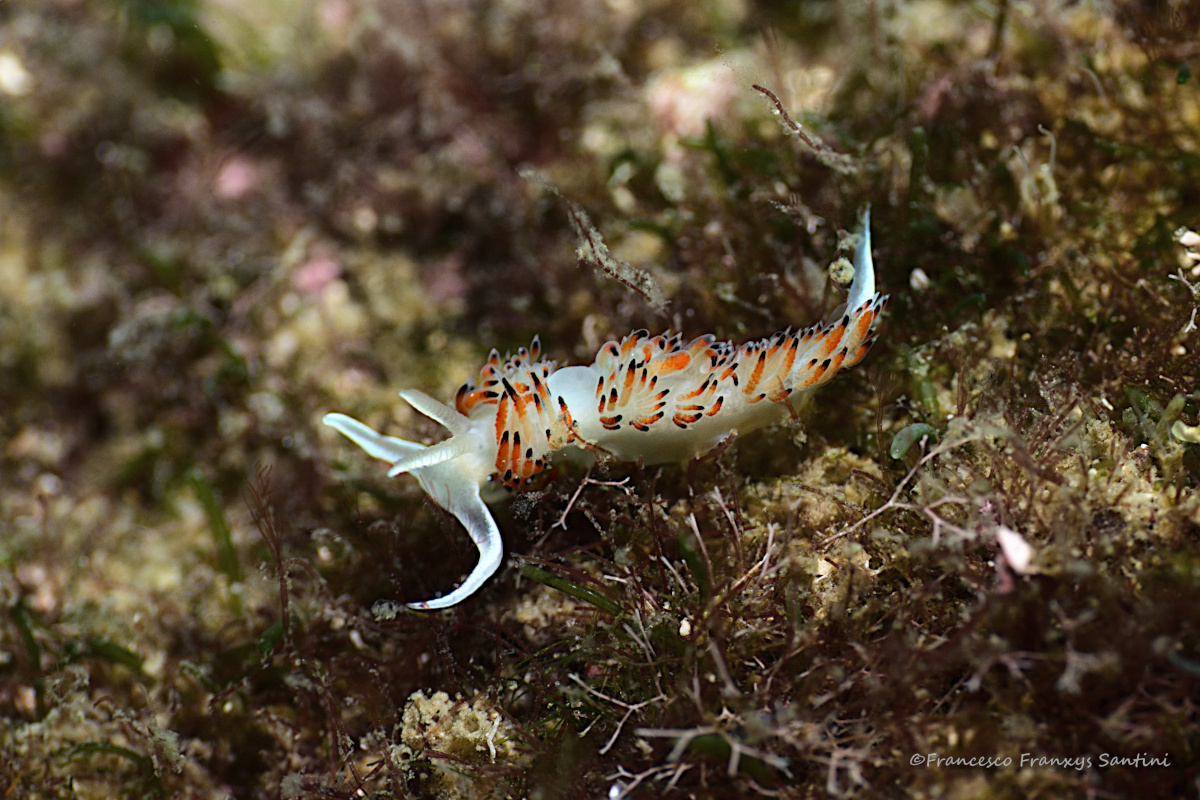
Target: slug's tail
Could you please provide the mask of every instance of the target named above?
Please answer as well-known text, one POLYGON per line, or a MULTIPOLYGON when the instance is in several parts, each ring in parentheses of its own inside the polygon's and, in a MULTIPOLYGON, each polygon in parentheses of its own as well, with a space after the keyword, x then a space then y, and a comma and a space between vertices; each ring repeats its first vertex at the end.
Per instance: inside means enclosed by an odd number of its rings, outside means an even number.
POLYGON ((873 258, 871 253, 870 204, 866 204, 860 216, 859 240, 853 258, 854 276, 846 305, 846 314, 848 318, 847 337, 844 343, 846 354, 840 368, 846 368, 857 364, 867 353, 875 341, 879 318, 888 301, 888 296, 876 293, 873 258))
POLYGON ((846 306, 847 312, 852 312, 864 305, 875 293, 875 280, 873 260, 871 250, 870 215, 870 204, 866 204, 860 215, 859 238, 853 258, 854 275, 846 306))

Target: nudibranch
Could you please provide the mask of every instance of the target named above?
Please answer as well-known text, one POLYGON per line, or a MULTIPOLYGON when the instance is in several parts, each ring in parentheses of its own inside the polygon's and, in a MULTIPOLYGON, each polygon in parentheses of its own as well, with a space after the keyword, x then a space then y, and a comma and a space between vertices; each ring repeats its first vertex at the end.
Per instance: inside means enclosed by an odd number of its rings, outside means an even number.
POLYGON ((591 459, 598 451, 623 461, 650 464, 687 461, 707 453, 728 437, 783 421, 807 404, 814 390, 866 356, 888 296, 876 293, 867 207, 863 212, 853 262, 854 273, 846 305, 828 322, 736 346, 707 335, 684 343, 679 333, 652 336, 642 329, 603 346, 592 365, 557 368, 554 361, 541 360, 539 339, 503 360, 494 349, 478 378, 462 385, 450 406, 414 389, 399 391, 401 399, 450 430, 450 438, 430 446, 383 435, 345 414, 329 413, 322 420, 372 455, 393 465, 387 475, 413 474, 425 492, 464 525, 481 557, 462 585, 440 598, 407 604, 415 610, 449 608, 471 596, 501 566, 503 551, 500 532, 484 501, 492 502, 522 488, 553 459, 571 455, 591 459))

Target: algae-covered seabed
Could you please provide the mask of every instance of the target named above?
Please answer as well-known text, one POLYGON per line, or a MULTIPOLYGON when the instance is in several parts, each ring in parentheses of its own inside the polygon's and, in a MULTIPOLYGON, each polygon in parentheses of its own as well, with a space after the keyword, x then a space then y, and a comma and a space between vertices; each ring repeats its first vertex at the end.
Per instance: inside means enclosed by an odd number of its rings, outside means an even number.
POLYGON ((703 797, 1196 797, 1200 744, 1200 528, 1196 310, 1200 298, 1200 11, 1188 2, 467 2, 236 3, 230 0, 8 1, 0 17, 0 798, 703 797), (495 512, 513 560, 474 598, 444 613, 373 614, 378 602, 430 599, 456 585, 476 555, 458 524, 319 421, 331 409, 423 442, 443 435, 394 396, 410 386, 443 398, 478 369, 491 347, 514 350, 539 332, 549 358, 585 364, 604 341, 639 327, 742 340, 821 319, 844 295, 827 267, 850 248, 856 210, 871 202, 879 285, 892 296, 880 340, 866 360, 825 387, 800 424, 758 433, 691 467, 569 469, 495 512), (569 203, 585 210, 615 256, 651 274, 669 302, 662 310, 578 257, 569 203), (755 83, 777 95, 796 132, 755 83))

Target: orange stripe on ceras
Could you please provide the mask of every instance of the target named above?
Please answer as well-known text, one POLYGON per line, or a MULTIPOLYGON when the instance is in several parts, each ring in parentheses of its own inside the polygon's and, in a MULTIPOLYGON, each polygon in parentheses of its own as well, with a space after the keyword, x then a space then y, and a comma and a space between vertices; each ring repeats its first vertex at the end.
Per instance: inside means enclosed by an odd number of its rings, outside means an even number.
POLYGON ((616 400, 615 388, 605 393, 605 388, 610 384, 615 382, 615 373, 610 373, 607 378, 601 378, 597 387, 597 395, 599 399, 597 410, 598 415, 604 413, 609 404, 615 404, 616 400))
POLYGON ((521 392, 517 391, 507 378, 502 379, 502 381, 506 396, 512 400, 514 407, 514 412, 519 419, 524 419, 528 402, 524 397, 523 392, 528 390, 523 384, 518 384, 523 387, 521 392))
POLYGON ((546 405, 549 401, 549 396, 546 387, 540 380, 535 372, 531 372, 530 375, 533 385, 532 399, 536 408, 536 412, 540 415, 544 412, 546 405))
POLYGON ((869 339, 863 343, 850 355, 847 358, 843 365, 845 367, 850 367, 856 365, 870 350, 874 343, 874 339, 869 339))
POLYGON ((628 403, 630 394, 634 385, 637 372, 636 368, 637 366, 635 362, 631 361, 626 369, 622 388, 620 394, 618 404, 623 407, 628 403))
POLYGON ((781 377, 790 374, 792 368, 796 357, 799 344, 799 339, 794 335, 788 336, 788 343, 783 365, 780 371, 781 377))
POLYGON ((678 352, 659 360, 656 365, 659 374, 668 374, 685 369, 691 364, 692 356, 686 352, 678 352))
POLYGON ((812 367, 812 372, 808 378, 801 384, 801 388, 810 388, 819 384, 821 378, 828 369, 831 363, 829 358, 812 367))
POLYGON ((743 388, 743 392, 747 395, 753 394, 756 390, 762 378, 765 366, 766 350, 760 350, 758 355, 747 385, 743 388))
POLYGON ((508 467, 512 474, 512 477, 519 477, 521 460, 522 443, 519 431, 514 431, 511 440, 510 455, 508 467))
POLYGON ((824 358, 829 356, 840 344, 846 330, 839 321, 824 336, 817 354, 817 358, 824 358))
POLYGON ((859 316, 854 327, 854 335, 856 339, 862 340, 867 336, 872 322, 874 321, 876 314, 871 311, 867 311, 859 316))
POLYGON ((495 464, 497 472, 502 474, 511 460, 511 444, 508 430, 506 428, 498 438, 498 446, 495 464))
POLYGON ((767 358, 764 367, 764 374, 756 387, 761 391, 763 386, 775 386, 766 391, 774 400, 782 391, 785 397, 787 392, 783 382, 788 377, 796 356, 795 340, 789 336, 773 345, 767 351, 767 358))
POLYGON ((677 397, 677 403, 682 401, 696 399, 707 393, 711 392, 715 385, 712 381, 710 375, 695 389, 689 392, 682 394, 677 397))
MULTIPOLYGON (((515 471, 517 454, 516 450, 519 442, 519 433, 506 427, 499 432, 497 453, 495 463, 496 471, 502 482, 509 486, 513 485, 512 477, 515 471)), ((499 408, 504 410, 504 420, 508 420, 508 407, 511 399, 506 395, 499 400, 499 408)), ((496 420, 500 420, 499 413, 496 420)))
POLYGON ((655 413, 630 422, 631 426, 640 431, 647 432, 654 423, 663 418, 665 412, 661 411, 655 413))
POLYGON ((846 348, 841 348, 832 358, 832 360, 828 370, 829 378, 832 378, 835 373, 840 370, 847 354, 846 348))
MULTIPOLYGON (((570 411, 561 395, 557 400, 559 408, 559 415, 566 427, 567 433, 567 437, 564 444, 568 444, 578 438, 575 433, 575 422, 570 411)), ((546 432, 547 441, 549 441, 551 434, 551 430, 547 427, 546 432)))
POLYGON ((520 446, 514 446, 514 475, 518 475, 523 478, 529 477, 533 472, 533 452, 532 448, 528 446, 531 439, 530 431, 526 428, 526 438, 519 440, 520 446))
MULTIPOLYGON (((778 374, 780 370, 780 364, 776 363, 776 358, 782 348, 782 344, 777 343, 772 345, 760 355, 760 363, 763 367, 762 374, 757 376, 759 377, 751 382, 755 384, 755 389, 764 378, 768 378, 768 370, 771 378, 778 374)), ((756 374, 760 371, 756 367, 756 374)))
POLYGON ((475 387, 468 383, 462 385, 456 394, 455 401, 455 407, 462 414, 469 416, 472 409, 479 404, 496 401, 488 396, 490 392, 487 386, 475 387))
POLYGON ((649 334, 644 330, 639 330, 628 335, 620 347, 620 357, 628 356, 643 338, 649 334))
POLYGON ((495 422, 495 434, 497 442, 499 443, 503 434, 507 427, 507 423, 509 408, 509 398, 505 395, 499 398, 495 422))

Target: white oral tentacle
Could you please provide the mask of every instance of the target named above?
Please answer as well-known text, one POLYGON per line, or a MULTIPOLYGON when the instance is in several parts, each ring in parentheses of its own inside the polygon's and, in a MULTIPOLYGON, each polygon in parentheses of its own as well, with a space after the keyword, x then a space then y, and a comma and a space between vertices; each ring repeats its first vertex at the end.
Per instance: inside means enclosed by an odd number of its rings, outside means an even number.
POLYGON ((468 433, 471 428, 470 420, 453 408, 441 402, 418 390, 407 389, 399 391, 398 395, 421 413, 433 419, 448 429, 453 437, 468 433))
POLYGON ((417 470, 431 467, 451 460, 462 455, 466 452, 466 445, 461 441, 451 438, 400 459, 394 461, 388 472, 388 477, 396 477, 405 473, 413 473, 417 470))
MULTIPOLYGON (((427 491, 433 489, 431 496, 461 522, 480 552, 477 564, 461 585, 444 596, 426 601, 408 603, 407 607, 418 610, 434 610, 448 607, 458 604, 473 594, 497 571, 503 560, 503 547, 500 532, 492 516, 480 497, 478 485, 458 481, 454 484, 443 484, 442 488, 447 494, 439 494, 438 487, 431 485, 435 479, 432 475, 418 474, 418 480, 427 491)), ((433 470, 421 470, 428 474, 433 470)))
MULTIPOLYGON (((372 456, 395 465, 389 472, 390 477, 403 471, 413 474, 427 494, 461 522, 479 551, 479 561, 462 584, 446 595, 427 601, 408 603, 408 607, 419 610, 433 610, 455 605, 475 592, 496 572, 503 560, 503 546, 499 529, 480 495, 479 460, 479 448, 472 446, 473 433, 465 427, 459 428, 461 434, 432 447, 380 434, 368 426, 346 415, 331 413, 323 417, 323 422, 349 438, 372 456)), ((428 414, 429 404, 438 402, 419 392, 404 392, 404 399, 411 401, 411 395, 418 395, 429 402, 413 406, 428 414)), ((448 412, 458 414, 452 408, 436 403, 448 412)), ((485 446, 482 455, 487 457, 485 446)))
POLYGON ((401 439, 382 435, 352 417, 338 413, 328 413, 323 418, 323 423, 344 435, 373 457, 393 463, 429 449, 427 446, 401 439))

